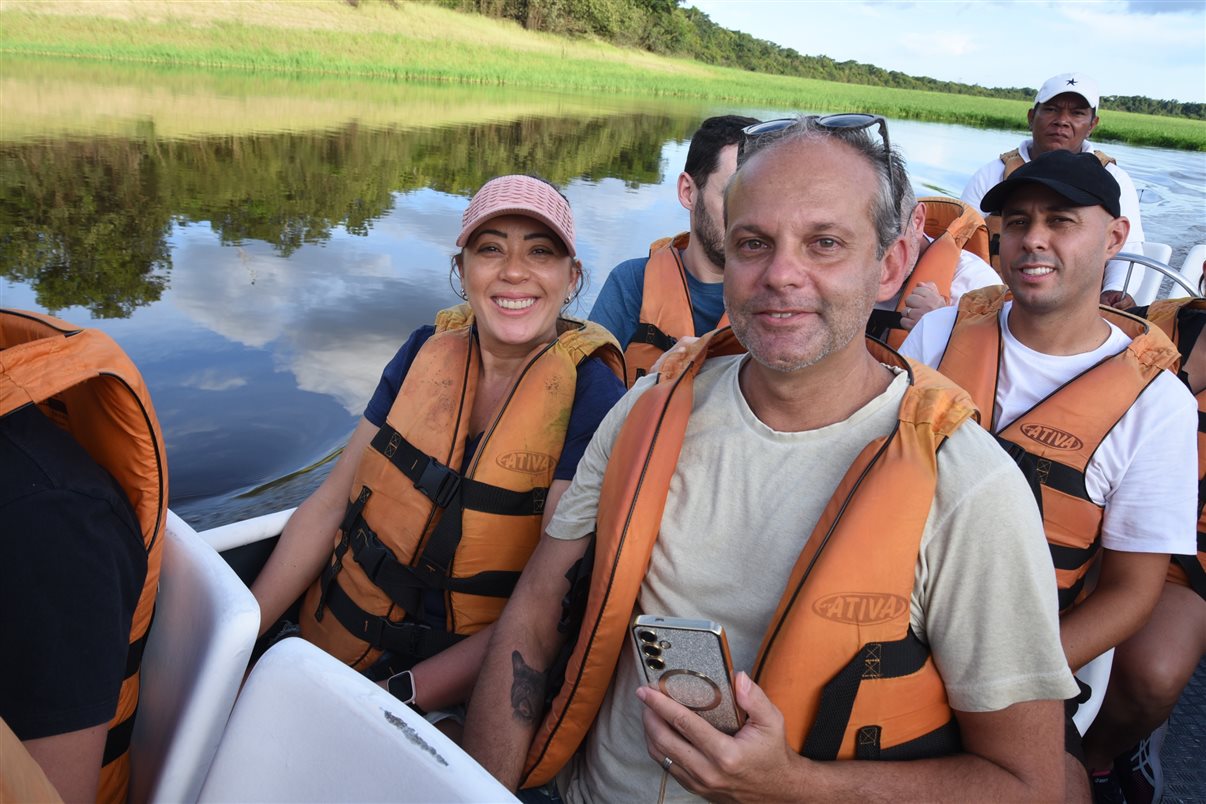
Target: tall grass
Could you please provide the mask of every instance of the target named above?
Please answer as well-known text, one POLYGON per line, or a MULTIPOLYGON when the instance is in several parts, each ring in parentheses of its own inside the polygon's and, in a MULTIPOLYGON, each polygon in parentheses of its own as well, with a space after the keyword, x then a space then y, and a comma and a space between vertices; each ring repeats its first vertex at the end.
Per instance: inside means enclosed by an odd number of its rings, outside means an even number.
MULTIPOLYGON (((573 40, 524 30, 515 24, 403 1, 393 5, 366 2, 356 9, 339 0, 265 0, 261 2, 224 2, 220 0, 59 0, 53 3, 7 0, 0 8, 0 53, 24 57, 93 59, 163 65, 187 65, 217 70, 358 77, 394 81, 431 81, 553 89, 586 94, 608 93, 687 98, 771 107, 873 111, 887 116, 1017 129, 1025 118, 1026 102, 854 85, 759 74, 667 58, 591 40, 573 40)), ((1206 151, 1206 122, 1108 111, 1096 138, 1206 151)))

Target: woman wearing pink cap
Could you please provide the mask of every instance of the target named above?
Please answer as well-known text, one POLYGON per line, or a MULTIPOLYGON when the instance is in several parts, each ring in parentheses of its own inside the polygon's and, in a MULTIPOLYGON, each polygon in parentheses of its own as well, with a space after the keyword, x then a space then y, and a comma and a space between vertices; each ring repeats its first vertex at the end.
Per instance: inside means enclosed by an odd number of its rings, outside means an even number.
POLYGON ((552 184, 530 176, 512 175, 492 179, 475 194, 463 216, 451 273, 464 303, 438 313, 435 325, 418 328, 388 365, 362 419, 328 478, 297 510, 253 588, 266 632, 308 586, 300 617, 303 636, 375 680, 418 711, 456 708, 467 699, 483 657, 489 632, 602 417, 623 393, 623 360, 617 343, 602 327, 561 316, 583 282, 569 203, 552 184))

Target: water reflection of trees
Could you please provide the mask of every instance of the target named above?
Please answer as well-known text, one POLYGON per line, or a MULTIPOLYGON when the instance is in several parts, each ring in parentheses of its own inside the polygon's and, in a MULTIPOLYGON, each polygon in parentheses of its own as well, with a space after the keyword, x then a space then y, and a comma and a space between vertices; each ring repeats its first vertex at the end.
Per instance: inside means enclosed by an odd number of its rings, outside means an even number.
POLYGON ((660 181, 660 148, 666 140, 688 137, 697 119, 634 115, 591 119, 536 118, 451 129, 412 131, 365 129, 353 123, 334 131, 219 137, 182 141, 111 138, 0 146, 0 276, 34 286, 39 304, 50 310, 83 305, 97 318, 127 317, 138 307, 158 300, 172 269, 168 239, 173 221, 209 223, 224 245, 260 239, 286 258, 304 244, 321 243, 338 227, 354 235, 366 236, 373 221, 392 210, 392 194, 426 187, 466 196, 495 174, 532 171, 560 183, 576 178, 618 178, 632 185, 660 181))
POLYGON ((127 317, 135 308, 158 300, 166 284, 171 259, 166 239, 170 231, 170 213, 161 200, 165 192, 164 164, 129 142, 73 142, 0 151, 0 274, 9 279, 28 283, 36 289, 38 303, 50 311, 78 305, 87 307, 95 317, 127 317))

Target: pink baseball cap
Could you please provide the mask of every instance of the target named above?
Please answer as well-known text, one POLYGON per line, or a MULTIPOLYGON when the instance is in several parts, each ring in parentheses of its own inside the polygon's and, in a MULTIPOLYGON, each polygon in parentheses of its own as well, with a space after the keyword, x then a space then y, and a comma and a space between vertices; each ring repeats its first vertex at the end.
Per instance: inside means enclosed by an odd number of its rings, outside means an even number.
POLYGON ((573 216, 568 202, 553 186, 540 179, 524 175, 508 175, 495 178, 483 185, 473 197, 462 218, 462 229, 456 241, 457 247, 464 247, 475 230, 486 221, 503 215, 516 214, 534 218, 546 224, 564 243, 571 258, 576 256, 573 216))

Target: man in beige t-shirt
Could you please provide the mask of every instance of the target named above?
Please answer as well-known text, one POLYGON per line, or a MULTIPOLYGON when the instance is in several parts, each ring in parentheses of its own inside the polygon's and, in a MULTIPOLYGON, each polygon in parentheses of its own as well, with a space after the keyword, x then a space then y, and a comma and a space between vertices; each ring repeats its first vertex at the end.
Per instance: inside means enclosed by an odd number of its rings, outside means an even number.
MULTIPOLYGON (((726 301, 735 333, 750 355, 711 359, 694 380, 694 401, 652 557, 634 608, 650 614, 715 620, 726 627, 735 667, 748 672, 805 540, 844 474, 864 446, 895 428, 909 376, 875 360, 861 334, 872 304, 897 292, 906 268, 887 154, 863 129, 831 129, 807 119, 776 134, 753 139, 726 196, 726 301)), ((736 698, 750 719, 731 738, 656 690, 640 687, 635 659, 626 645, 587 743, 556 781, 566 801, 655 801, 667 773, 666 800, 879 797, 935 800, 944 798, 1051 799, 1062 796, 1062 704, 1077 691, 1059 645, 1054 578, 1033 499, 1013 464, 977 426, 957 428, 938 452, 937 485, 922 537, 908 609, 911 630, 929 648, 962 734, 963 752, 921 762, 821 762, 797 754, 786 742, 781 712, 743 672, 736 679, 736 698)), ((543 705, 543 676, 561 644, 556 628, 567 570, 584 552, 595 527, 600 487, 617 434, 637 399, 655 385, 652 377, 639 382, 602 423, 496 630, 470 709, 465 748, 504 783, 515 787, 543 705)), ((893 538, 887 515, 884 539, 893 538)))

